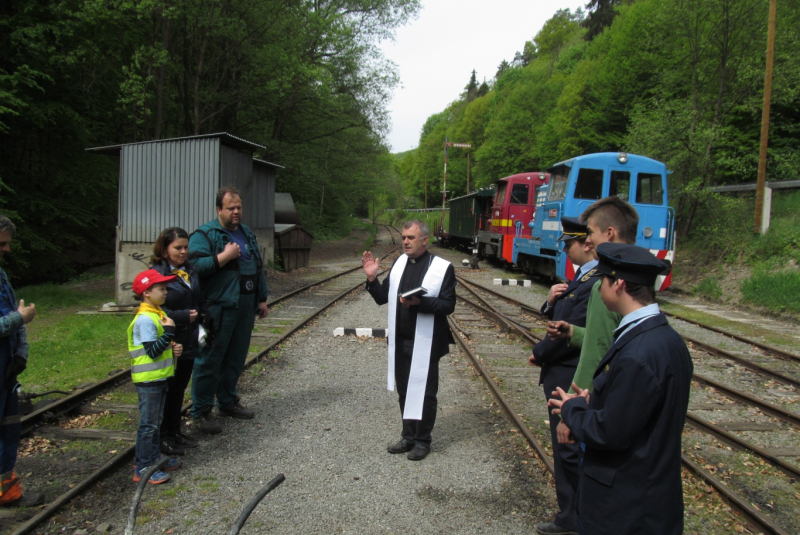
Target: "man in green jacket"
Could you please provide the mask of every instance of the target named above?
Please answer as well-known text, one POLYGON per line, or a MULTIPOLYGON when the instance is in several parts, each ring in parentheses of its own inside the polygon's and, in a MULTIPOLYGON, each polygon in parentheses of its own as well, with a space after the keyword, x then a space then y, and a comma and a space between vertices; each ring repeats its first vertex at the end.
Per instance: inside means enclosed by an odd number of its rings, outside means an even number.
POLYGON ((255 236, 249 227, 241 223, 242 211, 241 196, 235 188, 228 186, 220 189, 216 196, 217 219, 201 226, 191 236, 189 242, 190 256, 200 276, 206 303, 216 333, 213 345, 204 346, 195 360, 191 391, 193 403, 191 411, 193 420, 198 429, 209 434, 222 432, 220 425, 211 414, 215 397, 219 413, 241 419, 252 419, 256 414, 241 404, 236 388, 240 376, 244 368, 256 315, 263 319, 268 315, 267 302, 268 289, 263 270, 263 263, 255 236))
MULTIPOLYGON (((572 382, 582 389, 592 389, 592 381, 595 370, 611 344, 613 332, 619 325, 621 317, 618 313, 609 311, 600 296, 600 280, 592 288, 587 307, 586 326, 580 327, 570 324, 565 321, 553 321, 548 323, 547 332, 551 339, 567 338, 569 347, 581 348, 579 362, 572 382)), ((595 259, 599 259, 595 247, 605 242, 635 244, 639 217, 633 206, 616 196, 609 196, 594 203, 580 216, 580 221, 588 226, 588 234, 585 245, 592 247, 591 251, 595 259)), ((557 428, 558 443, 571 443, 570 431, 562 421, 557 428)))

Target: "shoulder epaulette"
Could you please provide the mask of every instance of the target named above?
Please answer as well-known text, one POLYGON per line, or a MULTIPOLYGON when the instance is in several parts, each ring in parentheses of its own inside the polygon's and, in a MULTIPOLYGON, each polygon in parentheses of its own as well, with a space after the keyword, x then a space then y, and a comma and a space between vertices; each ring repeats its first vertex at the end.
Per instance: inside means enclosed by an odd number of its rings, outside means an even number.
POLYGON ((580 279, 580 282, 585 282, 587 281, 597 273, 597 269, 591 269, 587 274, 580 279))

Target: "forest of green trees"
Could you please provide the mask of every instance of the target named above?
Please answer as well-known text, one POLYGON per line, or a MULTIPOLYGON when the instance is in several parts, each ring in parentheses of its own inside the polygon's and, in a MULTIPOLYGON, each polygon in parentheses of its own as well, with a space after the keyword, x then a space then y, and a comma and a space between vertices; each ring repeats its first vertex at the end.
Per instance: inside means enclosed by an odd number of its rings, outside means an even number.
MULTIPOLYGON (((427 176, 429 205, 440 203, 444 140, 472 143, 472 149, 449 149, 447 187, 452 197, 466 193, 468 152, 471 190, 513 173, 542 170, 557 162, 585 153, 623 150, 665 161, 670 171, 671 204, 678 210, 678 235, 686 236, 708 200, 707 186, 756 181, 767 45, 769 0, 590 0, 585 11, 559 10, 510 62, 503 61, 482 85, 474 72, 463 93, 444 110, 427 118, 417 148, 395 158, 410 208, 420 206, 424 198, 424 183, 427 176)), ((800 3, 778 0, 772 103, 767 180, 800 179, 800 3)))
POLYGON ((382 57, 377 45, 418 12, 419 0, 4 0, 0 5, 0 211, 14 219, 20 233, 4 266, 18 282, 67 279, 85 267, 103 261, 112 261, 117 210, 117 160, 84 152, 87 147, 226 131, 267 147, 259 157, 282 165, 277 190, 292 192, 307 226, 324 238, 325 231, 347 225, 354 206, 365 207, 380 176, 393 172, 391 159, 383 140, 388 128, 387 101, 398 80, 395 68, 382 57))
MULTIPOLYGON (((541 170, 558 161, 587 152, 624 150, 664 160, 671 170, 671 201, 678 211, 679 232, 684 236, 700 215, 711 184, 755 181, 764 80, 768 0, 589 0, 585 10, 556 12, 513 59, 499 59, 496 73, 465 73, 466 88, 446 109, 427 118, 416 150, 392 156, 384 145, 389 126, 387 104, 399 77, 378 46, 420 11, 420 0, 4 0, 0 5, 0 211, 18 223, 19 236, 4 266, 18 283, 68 279, 86 267, 112 259, 117 209, 117 161, 85 152, 87 147, 225 131, 267 147, 258 157, 282 165, 276 189, 293 193, 306 226, 321 239, 349 229, 350 215, 367 216, 373 207, 417 208, 424 203, 426 179, 430 205, 440 199, 444 140, 469 143, 471 189, 516 172, 541 170)), ((800 157, 800 3, 778 0, 768 179, 796 179, 800 157)), ((466 193, 467 149, 450 149, 447 187, 453 196, 466 193)), ((481 32, 480 20, 468 31, 481 32)))

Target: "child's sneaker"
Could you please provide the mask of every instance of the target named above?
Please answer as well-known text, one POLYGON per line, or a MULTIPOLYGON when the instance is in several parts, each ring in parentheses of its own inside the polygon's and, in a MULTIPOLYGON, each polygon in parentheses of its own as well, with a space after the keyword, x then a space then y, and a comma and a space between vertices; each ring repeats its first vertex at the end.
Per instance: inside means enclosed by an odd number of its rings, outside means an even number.
MULTIPOLYGON (((160 484, 170 480, 171 476, 163 471, 159 470, 152 474, 149 479, 147 483, 154 484, 160 484)), ((134 472, 133 481, 137 483, 140 482, 143 473, 147 471, 148 467, 145 467, 140 470, 138 467, 134 467, 134 472)))
POLYGON ((161 470, 165 471, 165 472, 169 471, 173 471, 179 468, 182 464, 181 460, 177 458, 169 458, 169 460, 162 466, 161 470))

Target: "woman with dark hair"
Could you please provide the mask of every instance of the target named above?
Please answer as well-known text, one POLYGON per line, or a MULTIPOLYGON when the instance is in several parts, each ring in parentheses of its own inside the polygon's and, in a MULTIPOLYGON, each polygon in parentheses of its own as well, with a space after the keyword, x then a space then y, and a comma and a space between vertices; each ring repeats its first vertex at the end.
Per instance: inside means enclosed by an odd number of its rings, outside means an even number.
POLYGON ((168 284, 168 294, 162 309, 176 323, 175 343, 183 345, 183 353, 178 359, 174 376, 168 379, 168 389, 161 429, 161 452, 167 455, 180 455, 185 453, 185 448, 197 447, 198 441, 181 432, 181 411, 185 391, 192 375, 195 357, 199 354, 198 334, 202 318, 205 312, 199 276, 188 258, 188 233, 179 227, 172 227, 164 230, 156 241, 151 261, 155 270, 164 275, 177 275, 176 279, 168 284))

